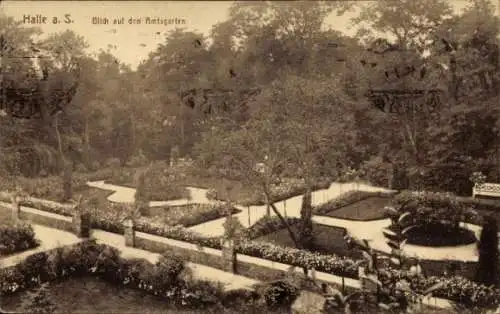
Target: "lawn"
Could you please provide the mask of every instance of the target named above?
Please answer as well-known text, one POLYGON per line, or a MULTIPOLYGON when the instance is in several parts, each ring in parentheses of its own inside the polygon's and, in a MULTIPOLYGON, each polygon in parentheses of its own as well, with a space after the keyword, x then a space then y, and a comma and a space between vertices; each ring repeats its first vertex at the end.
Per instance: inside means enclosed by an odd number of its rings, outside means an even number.
MULTIPOLYGON (((346 256, 358 257, 359 255, 355 252, 348 249, 346 242, 344 239, 345 229, 317 224, 313 224, 313 230, 315 238, 314 246, 311 251, 327 254, 336 254, 346 256)), ((260 237, 254 240, 258 241, 271 242, 286 247, 295 247, 286 228, 285 228, 260 237)), ((297 234, 297 226, 292 226, 293 233, 297 234)))
POLYGON ((385 218, 384 213, 384 207, 390 205, 391 201, 391 197, 378 197, 374 196, 337 209, 335 209, 325 214, 327 216, 336 218, 352 220, 365 221, 381 219, 385 218))
MULTIPOLYGON (((185 313, 199 314, 204 313, 247 313, 254 309, 226 308, 217 307, 194 310, 178 309, 164 300, 144 292, 113 285, 93 277, 79 277, 77 278, 53 283, 48 286, 47 293, 48 298, 56 307, 56 313, 141 313, 145 314, 158 313, 166 314, 185 313)), ((0 300, 0 305, 3 309, 11 311, 17 311, 21 313, 27 312, 26 303, 29 292, 24 291, 11 295, 3 296, 0 300)))

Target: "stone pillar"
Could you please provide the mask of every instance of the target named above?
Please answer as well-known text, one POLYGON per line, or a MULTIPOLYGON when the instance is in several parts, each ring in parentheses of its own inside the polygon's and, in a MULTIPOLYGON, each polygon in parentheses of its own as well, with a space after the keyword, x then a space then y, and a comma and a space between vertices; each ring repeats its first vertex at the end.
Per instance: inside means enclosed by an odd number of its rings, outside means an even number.
POLYGON ((11 196, 12 210, 12 217, 13 221, 17 221, 20 220, 20 216, 21 208, 19 197, 15 196, 13 196, 12 198, 11 196))
POLYGON ((90 235, 90 217, 89 213, 84 213, 79 211, 75 211, 73 215, 72 224, 73 222, 73 230, 75 234, 76 235, 80 238, 88 238, 90 235))
POLYGON ((392 190, 394 186, 394 175, 395 169, 393 164, 391 162, 390 165, 388 172, 388 189, 392 190))
POLYGON ((126 219, 123 224, 124 226, 124 230, 125 246, 131 247, 135 247, 135 238, 134 221, 131 219, 126 219))
POLYGON ((225 239, 227 240, 223 240, 222 252, 222 256, 224 265, 224 270, 232 273, 236 273, 237 271, 236 266, 237 258, 235 250, 235 244, 233 240, 229 240, 225 239))

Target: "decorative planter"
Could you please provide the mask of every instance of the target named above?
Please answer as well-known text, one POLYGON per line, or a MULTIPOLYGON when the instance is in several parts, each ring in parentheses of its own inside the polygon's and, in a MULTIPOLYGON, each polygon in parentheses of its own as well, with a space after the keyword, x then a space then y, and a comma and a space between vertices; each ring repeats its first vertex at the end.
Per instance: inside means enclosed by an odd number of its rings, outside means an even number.
POLYGON ((135 247, 135 237, 134 222, 132 219, 128 219, 123 222, 124 230, 125 246, 131 247, 135 247))

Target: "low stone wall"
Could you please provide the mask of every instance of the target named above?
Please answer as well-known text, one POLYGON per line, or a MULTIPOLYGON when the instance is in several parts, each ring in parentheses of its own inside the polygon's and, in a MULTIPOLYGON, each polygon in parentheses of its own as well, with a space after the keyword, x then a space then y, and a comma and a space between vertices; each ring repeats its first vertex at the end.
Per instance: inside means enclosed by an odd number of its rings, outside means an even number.
POLYGON ((173 252, 178 255, 183 259, 190 262, 201 264, 224 270, 224 261, 222 257, 222 251, 210 248, 198 246, 188 243, 139 232, 135 232, 135 247, 141 249, 162 254, 166 252, 173 252))
POLYGON ((73 232, 73 223, 72 218, 59 215, 52 214, 29 208, 25 207, 21 207, 20 219, 29 221, 33 223, 62 230, 70 232, 73 232))
MULTIPOLYGON (((180 241, 140 232, 135 232, 135 248, 141 249, 162 254, 166 252, 172 252, 178 255, 187 261, 205 265, 223 270, 228 271, 226 262, 223 257, 222 250, 218 250, 180 241)), ((284 275, 292 269, 299 273, 303 273, 302 268, 295 267, 291 265, 275 262, 264 259, 241 254, 236 254, 235 274, 253 278, 264 281, 273 280, 284 275)), ((346 288, 360 288, 359 281, 349 278, 344 278, 326 273, 311 271, 308 276, 315 279, 318 282, 323 282, 336 285, 341 287, 343 281, 346 288)))
POLYGON ((36 209, 22 206, 17 206, 17 210, 14 210, 12 204, 3 202, 0 201, 0 209, 11 211, 14 219, 26 220, 32 223, 44 226, 62 230, 74 233, 79 237, 85 238, 89 236, 89 229, 90 222, 88 217, 81 217, 78 215, 74 215, 74 217, 69 217, 36 209))

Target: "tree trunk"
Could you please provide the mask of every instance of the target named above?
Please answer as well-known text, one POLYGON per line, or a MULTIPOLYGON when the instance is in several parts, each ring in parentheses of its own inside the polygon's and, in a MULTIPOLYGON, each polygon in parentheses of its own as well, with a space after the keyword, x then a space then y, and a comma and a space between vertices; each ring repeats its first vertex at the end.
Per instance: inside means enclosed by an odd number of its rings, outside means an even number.
POLYGON ((268 193, 265 193, 265 197, 266 209, 266 216, 269 217, 271 216, 270 206, 270 202, 271 203, 269 198, 267 194, 268 193))
POLYGON ((312 192, 309 184, 303 197, 302 205, 300 215, 301 213, 301 218, 299 234, 299 239, 302 247, 308 249, 312 249, 313 243, 314 241, 313 237, 312 214, 312 192))
MULTIPOLYGON (((282 221, 286 228, 294 244, 297 248, 301 249, 302 247, 296 236, 290 226, 286 220, 281 214, 272 202, 268 202, 268 204, 273 211, 281 221, 282 221)), ((270 199, 269 195, 267 191, 265 191, 266 199, 270 199)))
POLYGON ((59 130, 58 125, 59 120, 59 116, 60 115, 56 114, 54 122, 54 126, 57 142, 58 146, 59 156, 60 165, 62 165, 64 172, 65 163, 64 165, 65 160, 62 145, 62 139, 59 130))
POLYGON ((89 119, 87 115, 85 118, 84 130, 85 154, 85 164, 87 168, 87 169, 91 169, 92 166, 90 160, 91 162, 90 151, 90 136, 89 123, 89 119))

